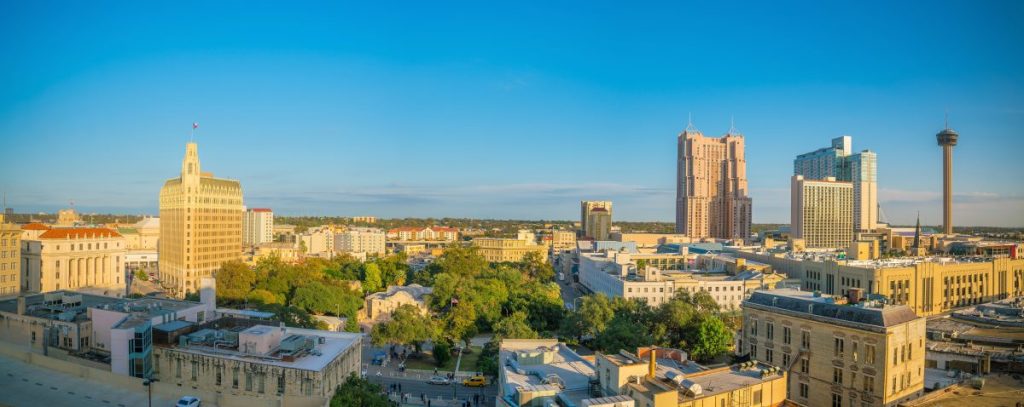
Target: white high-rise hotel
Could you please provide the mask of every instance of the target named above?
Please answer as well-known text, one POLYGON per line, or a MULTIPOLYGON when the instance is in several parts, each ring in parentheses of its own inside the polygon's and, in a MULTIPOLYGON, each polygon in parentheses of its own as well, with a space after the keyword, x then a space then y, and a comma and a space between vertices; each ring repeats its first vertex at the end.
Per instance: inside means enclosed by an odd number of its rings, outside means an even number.
POLYGON ((271 209, 265 208, 251 208, 246 210, 243 217, 243 245, 249 245, 254 246, 273 241, 273 235, 274 217, 271 209))
POLYGON ((849 135, 833 139, 830 147, 799 155, 794 161, 794 175, 802 176, 807 180, 824 180, 831 177, 838 181, 851 183, 853 192, 852 223, 854 232, 871 231, 877 227, 878 217, 877 176, 877 155, 868 149, 853 155, 852 139, 849 135))

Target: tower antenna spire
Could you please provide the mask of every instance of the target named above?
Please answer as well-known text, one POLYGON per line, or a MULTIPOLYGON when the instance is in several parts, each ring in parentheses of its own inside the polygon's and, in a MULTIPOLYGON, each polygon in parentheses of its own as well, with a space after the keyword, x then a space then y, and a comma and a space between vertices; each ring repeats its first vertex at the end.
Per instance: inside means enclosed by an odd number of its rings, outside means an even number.
POLYGON ((735 135, 739 133, 737 129, 735 128, 734 123, 734 115, 730 115, 730 127, 728 133, 727 131, 727 135, 735 135))
POLYGON ((948 107, 945 111, 944 116, 944 123, 945 129, 949 129, 948 122, 948 107))
POLYGON ((688 124, 686 128, 687 133, 688 132, 699 132, 699 130, 697 130, 693 124, 692 119, 692 112, 691 112, 689 113, 688 114, 688 124))

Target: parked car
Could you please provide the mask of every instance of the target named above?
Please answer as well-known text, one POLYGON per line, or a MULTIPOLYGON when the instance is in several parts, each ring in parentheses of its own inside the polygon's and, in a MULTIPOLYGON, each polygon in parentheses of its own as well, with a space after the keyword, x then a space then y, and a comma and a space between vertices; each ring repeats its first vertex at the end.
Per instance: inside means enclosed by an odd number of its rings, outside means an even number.
POLYGON ((375 365, 383 365, 386 355, 384 352, 377 352, 379 353, 375 354, 372 360, 372 364, 375 365))
POLYGON ((199 407, 202 401, 198 398, 193 396, 184 396, 177 402, 176 407, 199 407))
POLYGON ((439 385, 450 385, 450 381, 445 377, 436 375, 431 377, 427 381, 428 384, 439 385))
POLYGON ((486 386, 486 380, 483 376, 474 376, 463 380, 463 385, 469 387, 482 387, 486 386))

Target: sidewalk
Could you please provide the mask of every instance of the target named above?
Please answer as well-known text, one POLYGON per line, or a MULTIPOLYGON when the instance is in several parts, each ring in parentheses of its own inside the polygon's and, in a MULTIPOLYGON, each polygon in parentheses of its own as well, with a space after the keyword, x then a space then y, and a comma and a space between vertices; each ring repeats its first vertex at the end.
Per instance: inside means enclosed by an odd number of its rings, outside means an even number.
MULTIPOLYGON (((461 407, 468 401, 472 407, 476 407, 471 396, 468 399, 464 398, 455 399, 439 397, 437 398, 428 398, 430 407, 461 407)), ((398 402, 400 406, 404 407, 419 406, 425 406, 428 404, 419 398, 406 394, 406 402, 402 402, 401 397, 396 395, 390 395, 389 399, 393 401, 398 402)))

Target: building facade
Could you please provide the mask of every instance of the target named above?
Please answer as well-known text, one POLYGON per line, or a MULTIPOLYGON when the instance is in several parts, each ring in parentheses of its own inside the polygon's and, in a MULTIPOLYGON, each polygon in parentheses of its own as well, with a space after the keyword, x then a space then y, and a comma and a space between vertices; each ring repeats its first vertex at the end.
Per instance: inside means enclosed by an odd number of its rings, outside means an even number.
POLYGON ((706 137, 691 125, 678 136, 677 169, 676 232, 694 238, 749 239, 752 216, 752 202, 748 194, 743 135, 731 132, 721 137, 706 137))
POLYGON ((865 150, 859 153, 853 153, 851 136, 841 136, 832 140, 831 146, 800 155, 794 160, 794 175, 802 176, 807 180, 822 180, 833 178, 838 181, 851 183, 853 193, 852 210, 852 225, 854 231, 863 232, 872 231, 877 227, 878 217, 877 174, 877 154, 869 150, 865 150))
POLYGON ((588 216, 586 230, 587 236, 597 240, 609 240, 609 237, 611 229, 612 219, 611 212, 603 208, 593 208, 588 216))
POLYGON ((548 247, 524 240, 509 238, 474 238, 471 243, 485 259, 490 262, 518 262, 523 260, 527 253, 538 253, 542 260, 547 261, 548 247))
POLYGON ((388 239, 402 241, 447 241, 449 242, 458 240, 459 236, 459 228, 436 226, 432 227, 401 227, 388 230, 386 236, 388 239))
POLYGON ((581 236, 594 238, 596 240, 609 240, 606 233, 602 239, 595 235, 604 232, 603 230, 596 230, 597 227, 606 227, 601 223, 607 223, 606 229, 610 232, 612 212, 612 201, 581 201, 581 220, 580 226, 582 231, 581 236), (596 219, 592 219, 592 213, 598 209, 602 210, 604 213, 596 219), (594 224, 596 220, 599 224, 594 224))
POLYGON ((201 170, 197 144, 191 141, 186 146, 186 152, 182 164, 180 177, 166 181, 160 193, 160 214, 159 269, 161 280, 172 288, 173 294, 180 296, 198 290, 199 279, 212 275, 227 261, 240 260, 242 255, 242 233, 243 199, 242 189, 238 181, 218 178, 201 170))
POLYGON ((821 180, 810 180, 795 174, 792 178, 791 191, 791 234, 793 238, 803 239, 808 248, 827 248, 848 247, 853 240, 853 188, 851 182, 840 182, 831 177, 821 180))
POLYGON ((17 294, 21 291, 22 285, 21 281, 20 260, 19 254, 21 246, 21 240, 22 230, 17 225, 5 222, 5 215, 0 215, 0 297, 17 294))
POLYGON ((386 251, 386 236, 384 230, 376 228, 350 227, 346 230, 336 234, 334 238, 335 250, 336 253, 362 253, 370 255, 384 255, 386 251))
POLYGON ((756 291, 743 305, 743 325, 737 353, 780 368, 789 373, 789 400, 805 406, 891 406, 923 395, 926 322, 908 307, 867 303, 851 304, 842 300, 801 290, 756 291))
POLYGON ((956 308, 1024 295, 1024 259, 999 258, 995 259, 907 258, 876 260, 848 260, 807 258, 794 256, 779 256, 739 251, 733 255, 771 265, 775 270, 801 280, 803 290, 817 290, 827 295, 845 295, 852 289, 861 289, 865 293, 886 296, 890 302, 910 306, 918 315, 931 316, 956 308))
POLYGON ((248 246, 257 246, 264 243, 269 243, 274 241, 274 216, 272 210, 268 208, 250 208, 245 211, 242 219, 243 235, 243 240, 242 244, 248 246))
POLYGON ((58 228, 45 231, 34 239, 22 241, 22 260, 25 291, 37 293, 64 290, 95 288, 110 290, 110 294, 118 296, 125 295, 125 271, 126 240, 114 230, 102 228, 58 228))
POLYGON ((389 286, 386 291, 371 294, 366 297, 364 307, 360 312, 360 319, 374 321, 389 319, 392 313, 399 307, 403 305, 412 305, 419 309, 425 316, 428 312, 428 305, 426 302, 426 296, 433 293, 433 287, 426 287, 416 284, 411 284, 407 286, 389 286))
POLYGON ((296 236, 296 241, 302 254, 317 257, 333 257, 335 246, 334 240, 335 236, 333 229, 329 226, 318 226, 296 236))

